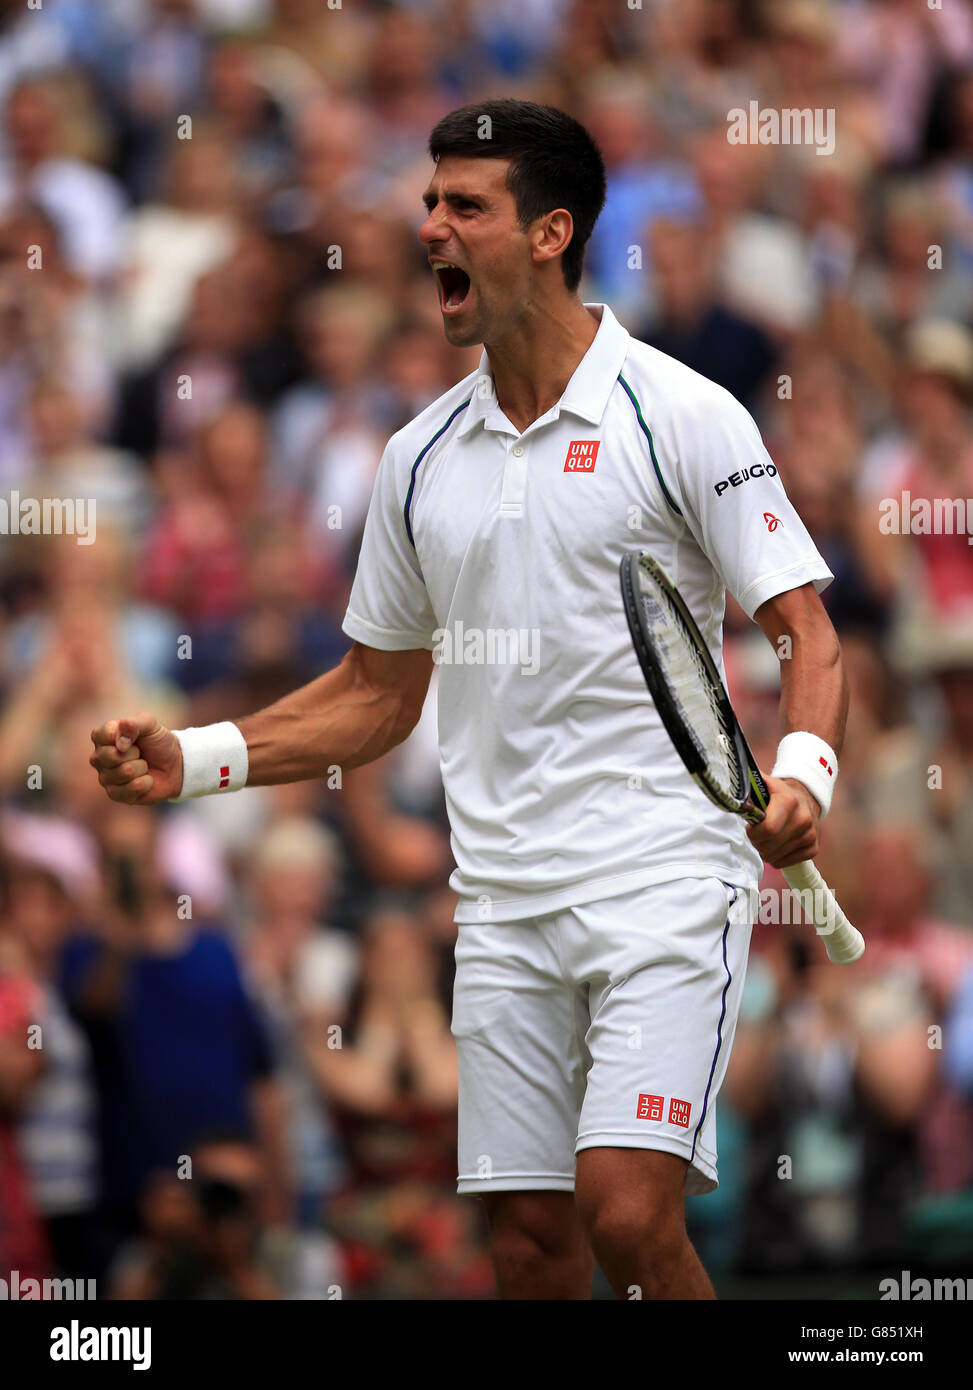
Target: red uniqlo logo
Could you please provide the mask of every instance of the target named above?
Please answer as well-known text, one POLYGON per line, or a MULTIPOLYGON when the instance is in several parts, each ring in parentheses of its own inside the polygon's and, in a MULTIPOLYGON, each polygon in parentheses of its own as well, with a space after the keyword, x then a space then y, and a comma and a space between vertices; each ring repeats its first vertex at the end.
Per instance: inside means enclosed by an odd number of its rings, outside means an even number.
POLYGON ((600 441, 585 441, 579 440, 570 442, 565 461, 564 472, 593 472, 600 444, 600 441))
POLYGON ((670 1102, 668 1121, 671 1123, 688 1129, 691 1109, 691 1103, 673 1098, 670 1102))
POLYGON ((220 770, 220 777, 219 788, 226 788, 229 784, 230 770, 228 766, 221 766, 220 770))
POLYGON ((664 1096, 640 1094, 638 1098, 637 1118, 660 1121, 663 1116, 664 1096))
POLYGON ((833 776, 833 769, 823 756, 819 756, 819 764, 825 768, 829 776, 833 776))

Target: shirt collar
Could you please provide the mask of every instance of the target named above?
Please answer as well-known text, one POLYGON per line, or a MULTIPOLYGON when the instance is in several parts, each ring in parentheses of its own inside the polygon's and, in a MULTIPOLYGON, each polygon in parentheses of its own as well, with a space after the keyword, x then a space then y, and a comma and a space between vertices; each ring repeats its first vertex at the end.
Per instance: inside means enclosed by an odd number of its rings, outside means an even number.
MULTIPOLYGON (((601 320, 594 339, 569 381, 557 406, 558 413, 567 411, 594 425, 601 421, 627 354, 630 336, 606 304, 585 304, 601 320)), ((480 390, 480 382, 493 379, 488 356, 484 349, 477 371, 477 382, 456 437, 466 436, 481 420, 486 424, 491 414, 499 414, 493 390, 480 390)))

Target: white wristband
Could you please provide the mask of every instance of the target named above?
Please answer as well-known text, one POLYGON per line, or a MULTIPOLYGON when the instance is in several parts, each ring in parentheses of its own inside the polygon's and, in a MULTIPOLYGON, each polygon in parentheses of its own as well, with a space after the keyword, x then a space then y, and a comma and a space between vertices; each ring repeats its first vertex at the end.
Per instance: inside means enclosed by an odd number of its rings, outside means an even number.
POLYGON ((179 802, 192 798, 225 791, 234 791, 246 786, 249 763, 247 746, 243 735, 237 725, 229 721, 173 731, 181 746, 183 761, 183 782, 180 794, 170 799, 179 802))
POLYGON ((800 731, 786 734, 778 746, 777 757, 771 775, 778 778, 789 778, 801 782, 812 794, 821 805, 821 819, 829 812, 838 769, 838 761, 833 749, 822 739, 810 732, 800 731))

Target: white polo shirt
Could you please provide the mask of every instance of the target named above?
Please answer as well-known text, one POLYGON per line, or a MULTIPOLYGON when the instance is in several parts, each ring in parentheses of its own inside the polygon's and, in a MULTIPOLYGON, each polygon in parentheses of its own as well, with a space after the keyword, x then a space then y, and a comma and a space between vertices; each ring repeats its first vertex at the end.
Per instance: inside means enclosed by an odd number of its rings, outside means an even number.
POLYGON ((770 597, 812 580, 820 592, 833 578, 788 499, 750 415, 727 391, 665 355, 631 338, 606 306, 590 305, 601 326, 557 404, 520 434, 497 405, 486 352, 478 369, 392 437, 383 455, 368 513, 356 576, 342 628, 352 639, 381 650, 432 649, 440 658, 439 721, 441 764, 457 867, 450 883, 461 897, 457 921, 514 921, 674 878, 715 876, 748 888, 758 881, 762 865, 740 818, 715 808, 689 778, 655 711, 633 652, 620 597, 618 567, 623 552, 638 549, 652 553, 685 597, 720 668, 726 587, 750 616, 770 597))

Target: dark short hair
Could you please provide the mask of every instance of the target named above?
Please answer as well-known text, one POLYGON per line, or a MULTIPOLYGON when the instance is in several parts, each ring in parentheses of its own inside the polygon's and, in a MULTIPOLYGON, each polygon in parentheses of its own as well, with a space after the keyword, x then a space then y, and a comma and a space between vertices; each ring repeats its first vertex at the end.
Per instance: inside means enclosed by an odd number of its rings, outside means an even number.
POLYGON ((606 189, 604 162, 595 141, 580 123, 558 108, 515 99, 502 99, 470 104, 454 110, 437 123, 429 138, 429 153, 436 162, 445 156, 509 159, 507 187, 514 197, 521 228, 526 228, 533 220, 561 206, 571 213, 574 224, 573 237, 562 255, 562 270, 568 290, 576 290, 580 282, 586 246, 605 201, 606 189), (484 126, 483 117, 489 118, 489 126, 484 126))

